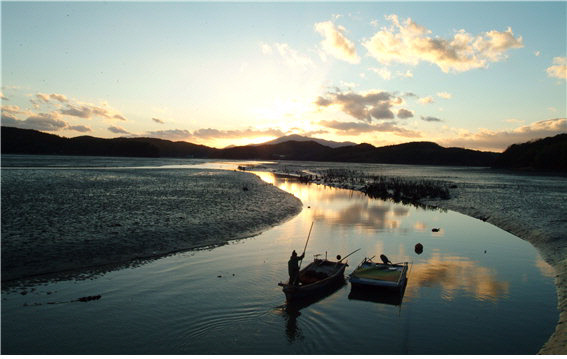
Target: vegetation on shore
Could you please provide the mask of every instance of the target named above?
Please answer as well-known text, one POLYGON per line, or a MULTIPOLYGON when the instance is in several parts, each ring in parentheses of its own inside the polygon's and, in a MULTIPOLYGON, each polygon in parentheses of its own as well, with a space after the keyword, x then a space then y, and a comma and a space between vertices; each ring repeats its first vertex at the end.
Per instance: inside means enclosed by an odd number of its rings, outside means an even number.
POLYGON ((372 198, 378 198, 383 200, 390 199, 397 203, 411 204, 422 207, 424 205, 420 202, 425 199, 450 199, 449 185, 445 182, 421 179, 413 179, 396 176, 377 176, 367 175, 362 172, 348 169, 326 169, 314 175, 304 175, 300 176, 300 181, 305 182, 313 182, 338 187, 344 187, 359 190, 372 198))

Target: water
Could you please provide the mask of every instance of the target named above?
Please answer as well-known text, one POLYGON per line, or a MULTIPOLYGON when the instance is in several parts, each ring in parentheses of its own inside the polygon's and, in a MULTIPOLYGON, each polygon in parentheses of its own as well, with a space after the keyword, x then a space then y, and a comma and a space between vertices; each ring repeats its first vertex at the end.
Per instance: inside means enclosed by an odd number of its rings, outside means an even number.
POLYGON ((301 198, 304 210, 291 220, 259 235, 212 249, 181 253, 138 266, 100 274, 87 280, 78 279, 26 285, 2 292, 2 354, 437 354, 535 354, 553 332, 558 317, 553 272, 530 244, 487 223, 452 212, 426 210, 368 198, 360 193, 278 178, 266 173, 258 173, 263 179, 301 198), (365 256, 385 254, 394 262, 406 260, 412 263, 407 286, 400 305, 387 304, 392 298, 353 298, 349 283, 326 296, 298 308, 287 308, 278 282, 287 279, 287 261, 292 250, 302 251, 310 224, 315 222, 304 262, 310 261, 315 253, 332 258, 363 248, 349 258, 348 275, 365 256), (101 294, 101 300, 87 302, 67 302, 80 297, 101 294), (417 242, 423 243, 424 251, 420 256, 412 251, 417 242))

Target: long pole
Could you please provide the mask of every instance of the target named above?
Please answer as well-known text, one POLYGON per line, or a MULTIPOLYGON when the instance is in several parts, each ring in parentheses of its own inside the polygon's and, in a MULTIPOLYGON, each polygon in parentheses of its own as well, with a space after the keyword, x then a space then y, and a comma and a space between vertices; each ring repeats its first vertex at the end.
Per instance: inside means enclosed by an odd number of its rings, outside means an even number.
POLYGON ((338 261, 341 262, 349 256, 360 250, 361 248, 358 249, 350 253, 346 256, 343 258, 338 261))
MULTIPOLYGON (((303 253, 304 255, 310 238, 310 234, 314 224, 314 221, 313 221, 310 228, 307 239, 304 249, 303 253)), ((299 263, 299 267, 300 269, 301 265, 303 258, 302 258, 299 263)))

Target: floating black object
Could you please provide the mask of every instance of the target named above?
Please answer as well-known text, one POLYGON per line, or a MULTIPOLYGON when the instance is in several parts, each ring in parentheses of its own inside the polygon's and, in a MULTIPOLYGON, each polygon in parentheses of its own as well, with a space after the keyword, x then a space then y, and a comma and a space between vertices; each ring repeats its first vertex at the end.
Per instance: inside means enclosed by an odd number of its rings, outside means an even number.
POLYGON ((338 260, 342 259, 341 258, 341 255, 337 255, 336 258, 338 260))
POLYGON ((415 254, 416 252, 419 256, 419 254, 423 253, 423 245, 421 243, 417 243, 415 246, 415 254))
POLYGON ((440 230, 440 228, 434 228, 433 227, 432 232, 439 232, 440 230))

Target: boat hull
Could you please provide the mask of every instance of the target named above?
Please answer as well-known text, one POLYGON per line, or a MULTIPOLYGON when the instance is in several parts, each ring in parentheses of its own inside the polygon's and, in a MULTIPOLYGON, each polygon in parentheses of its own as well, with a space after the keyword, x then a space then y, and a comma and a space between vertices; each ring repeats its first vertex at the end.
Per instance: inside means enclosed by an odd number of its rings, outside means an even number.
POLYGON ((284 293, 286 297, 286 301, 289 302, 315 297, 337 288, 345 282, 344 274, 347 264, 339 262, 335 262, 324 260, 316 260, 300 272, 300 285, 296 286, 292 286, 287 283, 282 284, 284 293), (313 274, 326 275, 325 278, 317 279, 313 279, 313 274))

